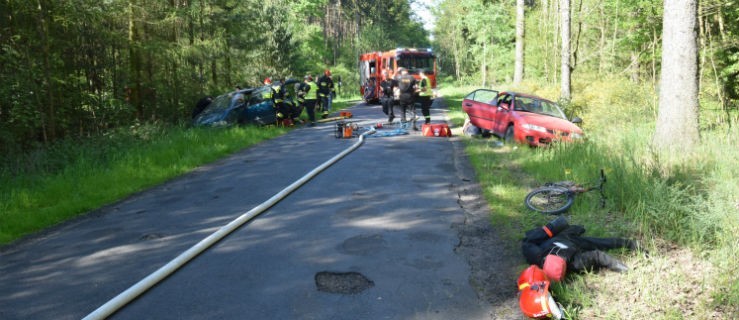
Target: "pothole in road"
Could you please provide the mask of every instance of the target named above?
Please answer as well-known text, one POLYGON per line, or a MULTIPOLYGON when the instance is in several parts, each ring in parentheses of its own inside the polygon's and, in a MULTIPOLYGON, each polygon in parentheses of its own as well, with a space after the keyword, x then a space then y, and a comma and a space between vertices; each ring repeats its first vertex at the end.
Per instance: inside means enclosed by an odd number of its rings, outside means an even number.
POLYGON ((336 272, 322 271, 315 274, 315 281, 318 291, 342 294, 356 294, 374 286, 374 282, 369 279, 362 274, 357 272, 336 272))

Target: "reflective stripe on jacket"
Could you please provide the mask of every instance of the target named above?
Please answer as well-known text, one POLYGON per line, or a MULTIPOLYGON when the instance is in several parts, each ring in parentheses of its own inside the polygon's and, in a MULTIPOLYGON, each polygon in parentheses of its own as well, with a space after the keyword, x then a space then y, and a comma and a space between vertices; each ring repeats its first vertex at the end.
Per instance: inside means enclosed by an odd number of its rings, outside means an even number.
POLYGON ((428 78, 422 78, 420 81, 420 86, 419 84, 420 89, 419 96, 431 96, 431 89, 430 87, 428 78))

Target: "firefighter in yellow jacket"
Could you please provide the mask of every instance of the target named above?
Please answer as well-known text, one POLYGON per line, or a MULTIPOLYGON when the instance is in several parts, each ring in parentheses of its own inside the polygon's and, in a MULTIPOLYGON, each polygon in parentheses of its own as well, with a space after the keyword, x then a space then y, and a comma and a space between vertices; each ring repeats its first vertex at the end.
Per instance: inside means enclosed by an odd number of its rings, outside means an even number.
POLYGON ((315 126, 315 107, 318 100, 318 94, 319 86, 313 80, 312 75, 306 75, 304 78, 304 82, 299 85, 298 92, 298 102, 303 106, 307 113, 310 121, 310 126, 315 126))
POLYGON ((288 107, 284 102, 284 93, 281 87, 281 82, 273 83, 271 78, 268 77, 264 80, 264 84, 269 90, 266 91, 263 98, 272 100, 274 108, 276 112, 276 120, 278 124, 291 124, 292 122, 289 117, 289 111, 288 107))
POLYGON ((430 81, 422 69, 419 74, 420 76, 420 80, 418 86, 419 89, 417 103, 419 103, 421 107, 422 113, 425 119, 425 123, 428 124, 431 122, 430 111, 430 107, 432 103, 432 92, 431 85, 430 81))

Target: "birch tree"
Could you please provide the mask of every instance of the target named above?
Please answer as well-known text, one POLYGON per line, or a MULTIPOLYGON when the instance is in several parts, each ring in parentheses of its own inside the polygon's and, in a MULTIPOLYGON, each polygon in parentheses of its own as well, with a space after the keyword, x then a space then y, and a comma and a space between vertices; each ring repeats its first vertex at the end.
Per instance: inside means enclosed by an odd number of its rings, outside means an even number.
POLYGON ((697 0, 670 0, 664 2, 664 12, 662 37, 662 64, 659 97, 659 108, 655 132, 653 136, 653 145, 659 149, 667 151, 690 150, 699 143, 699 103, 697 25, 697 0))
POLYGON ((571 101, 571 81, 570 48, 570 37, 571 33, 570 28, 571 23, 570 10, 570 0, 560 0, 561 26, 561 88, 560 99, 567 101, 571 101))
POLYGON ((516 85, 520 84, 523 79, 524 73, 524 56, 525 34, 524 0, 516 0, 516 37, 515 54, 514 77, 514 84, 516 85))

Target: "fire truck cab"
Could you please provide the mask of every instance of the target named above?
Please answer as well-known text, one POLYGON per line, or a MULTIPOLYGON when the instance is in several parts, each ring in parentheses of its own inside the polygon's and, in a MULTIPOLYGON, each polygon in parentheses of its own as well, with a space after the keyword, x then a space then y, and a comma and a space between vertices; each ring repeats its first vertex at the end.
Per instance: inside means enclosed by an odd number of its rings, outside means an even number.
POLYGON ((380 85, 379 85, 382 80, 382 71, 387 70, 391 72, 393 76, 397 76, 399 68, 404 68, 419 81, 420 79, 419 72, 423 71, 429 80, 433 93, 432 97, 436 97, 436 91, 437 83, 436 79, 437 71, 436 58, 430 48, 416 49, 418 48, 397 48, 397 49, 381 52, 372 52, 363 54, 359 56, 360 86, 360 91, 364 100, 368 103, 377 103, 382 95, 380 85))

